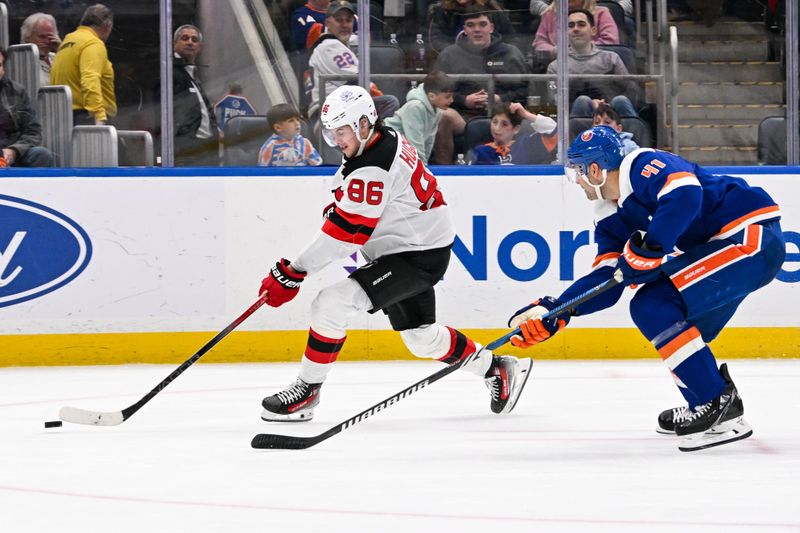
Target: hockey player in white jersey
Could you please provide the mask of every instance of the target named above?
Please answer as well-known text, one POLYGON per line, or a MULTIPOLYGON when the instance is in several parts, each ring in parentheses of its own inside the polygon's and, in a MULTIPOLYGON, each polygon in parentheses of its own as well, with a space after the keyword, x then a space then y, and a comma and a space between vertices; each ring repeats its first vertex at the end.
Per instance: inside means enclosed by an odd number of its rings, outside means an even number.
POLYGON ((419 158, 413 146, 394 130, 383 127, 368 92, 359 86, 342 86, 331 93, 322 105, 321 118, 325 140, 342 151, 344 159, 332 182, 334 201, 326 210, 322 228, 293 260, 280 259, 261 283, 260 294, 267 293, 267 305, 278 307, 294 298, 306 276, 359 250, 369 262, 342 281, 321 290, 312 303, 308 343, 302 358, 298 379, 284 390, 262 399, 262 419, 269 421, 306 421, 312 419, 315 406, 319 403, 321 386, 344 344, 348 322, 359 313, 383 311, 410 351, 417 357, 436 359, 446 364, 454 364, 471 357, 463 368, 484 378, 491 395, 490 409, 496 413, 508 413, 513 409, 526 382, 532 360, 494 355, 455 329, 436 323, 434 285, 443 277, 448 265, 455 233, 448 206, 435 178, 419 158))

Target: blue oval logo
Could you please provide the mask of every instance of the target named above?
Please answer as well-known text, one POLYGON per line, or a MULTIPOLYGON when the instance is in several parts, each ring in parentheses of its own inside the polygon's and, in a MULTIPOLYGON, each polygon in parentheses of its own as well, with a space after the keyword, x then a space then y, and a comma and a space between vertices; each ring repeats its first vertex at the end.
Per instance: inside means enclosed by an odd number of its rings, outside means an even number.
POLYGON ((76 278, 87 266, 91 257, 92 247, 87 233, 70 218, 50 208, 23 199, 0 195, 0 307, 8 306, 35 298, 56 290, 76 278))

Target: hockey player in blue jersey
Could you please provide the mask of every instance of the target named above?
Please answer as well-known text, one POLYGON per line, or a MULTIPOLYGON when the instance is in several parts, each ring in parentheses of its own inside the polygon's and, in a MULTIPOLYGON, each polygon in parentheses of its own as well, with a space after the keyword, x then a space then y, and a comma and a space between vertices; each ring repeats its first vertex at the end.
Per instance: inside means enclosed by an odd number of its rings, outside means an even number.
POLYGON ((688 405, 660 413, 658 431, 683 437, 678 449, 689 452, 748 438, 753 432, 743 418, 743 403, 724 363, 719 368, 707 343, 716 337, 748 294, 773 281, 785 258, 785 244, 779 222, 780 208, 763 189, 751 186, 741 178, 714 174, 672 153, 644 148, 623 156, 622 142, 614 130, 606 126, 596 126, 580 134, 569 147, 567 174, 595 204, 595 240, 599 249, 591 271, 574 282, 559 298, 545 297, 514 313, 508 326, 521 328, 522 335, 511 339, 516 346, 529 347, 550 338, 568 324, 570 318, 599 311, 616 304, 626 286, 638 287, 629 307, 634 322, 665 362, 688 405), (624 282, 554 320, 540 319, 549 310, 612 277, 619 269, 624 282))

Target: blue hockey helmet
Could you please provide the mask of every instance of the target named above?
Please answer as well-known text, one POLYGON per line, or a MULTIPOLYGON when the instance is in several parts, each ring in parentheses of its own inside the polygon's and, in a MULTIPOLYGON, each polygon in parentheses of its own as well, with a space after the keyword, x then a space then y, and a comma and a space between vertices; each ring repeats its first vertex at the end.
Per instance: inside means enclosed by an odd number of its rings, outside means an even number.
POLYGON ((597 163, 602 170, 614 170, 619 168, 624 156, 623 144, 617 132, 609 126, 599 125, 586 130, 576 137, 568 149, 568 165, 577 170, 582 174, 586 176, 590 163, 597 163))

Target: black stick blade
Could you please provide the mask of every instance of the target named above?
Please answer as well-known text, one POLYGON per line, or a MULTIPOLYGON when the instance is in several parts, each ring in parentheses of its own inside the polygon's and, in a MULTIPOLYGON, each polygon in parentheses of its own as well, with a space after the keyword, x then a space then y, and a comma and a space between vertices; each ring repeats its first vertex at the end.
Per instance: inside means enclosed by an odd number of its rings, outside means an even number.
POLYGON ((309 437, 298 437, 286 435, 268 434, 258 434, 252 439, 251 446, 256 449, 280 449, 293 450, 309 448, 318 442, 317 438, 309 437))

